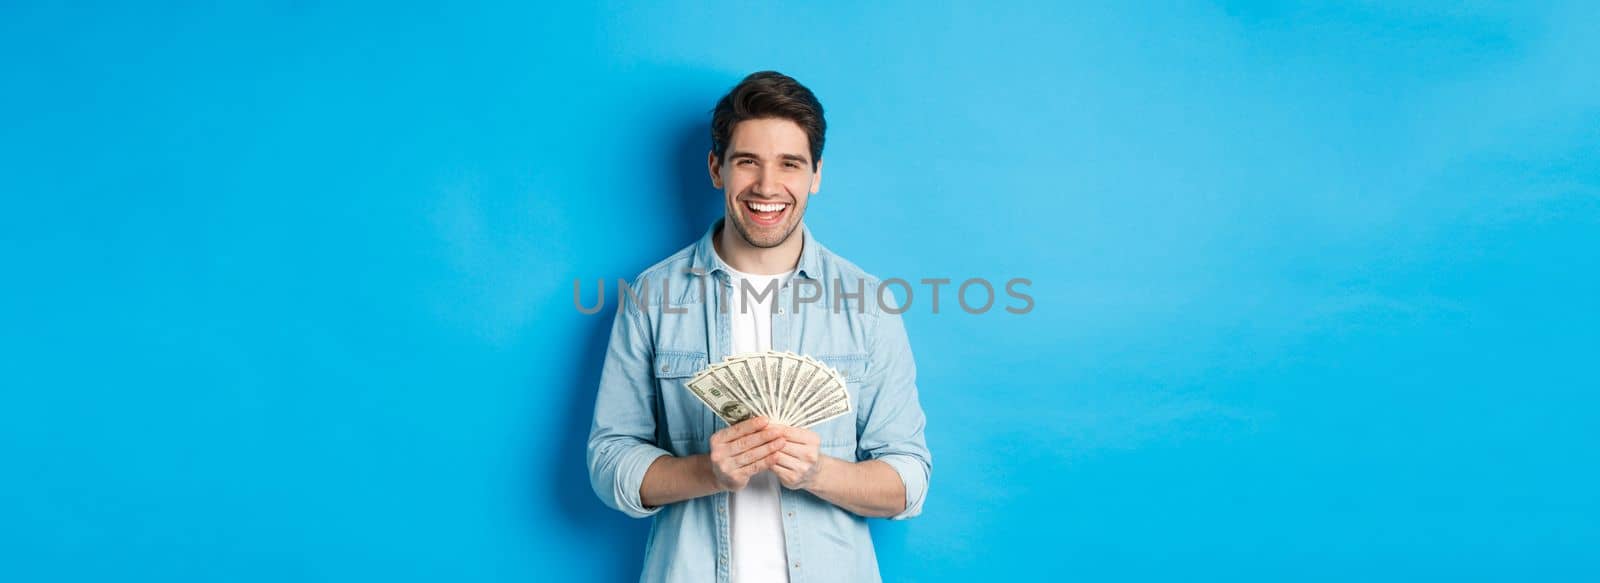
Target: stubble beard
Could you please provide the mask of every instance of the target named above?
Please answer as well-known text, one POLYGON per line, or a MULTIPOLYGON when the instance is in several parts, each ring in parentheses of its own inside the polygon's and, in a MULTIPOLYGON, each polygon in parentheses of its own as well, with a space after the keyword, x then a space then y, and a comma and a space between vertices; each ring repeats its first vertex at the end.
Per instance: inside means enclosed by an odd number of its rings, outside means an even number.
POLYGON ((754 247, 764 249, 777 247, 787 241, 798 227, 803 217, 804 208, 799 208, 795 205, 791 205, 790 212, 792 217, 782 226, 783 230, 782 235, 772 240, 759 240, 751 233, 749 228, 744 221, 743 208, 732 207, 728 208, 728 215, 741 238, 748 244, 754 247))

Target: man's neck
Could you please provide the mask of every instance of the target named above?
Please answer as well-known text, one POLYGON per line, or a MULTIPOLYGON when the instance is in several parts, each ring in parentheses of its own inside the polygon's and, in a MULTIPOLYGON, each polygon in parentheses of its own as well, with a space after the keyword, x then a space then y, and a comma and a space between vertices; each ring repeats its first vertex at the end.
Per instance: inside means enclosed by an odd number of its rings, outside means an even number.
POLYGON ((751 275, 772 275, 786 273, 795 269, 803 248, 803 231, 798 227, 787 239, 775 247, 767 248, 755 247, 739 235, 729 220, 725 220, 719 231, 713 238, 713 244, 718 256, 734 270, 751 275))

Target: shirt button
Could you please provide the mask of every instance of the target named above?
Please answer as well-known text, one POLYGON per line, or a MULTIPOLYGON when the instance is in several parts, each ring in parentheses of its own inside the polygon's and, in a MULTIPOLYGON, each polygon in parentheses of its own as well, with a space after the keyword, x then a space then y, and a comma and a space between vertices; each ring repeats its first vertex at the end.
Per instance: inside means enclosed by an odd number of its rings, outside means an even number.
POLYGON ((785 314, 785 309, 781 308, 778 308, 777 313, 781 315, 784 314, 785 314))
POLYGON ((795 569, 799 569, 800 568, 800 564, 799 562, 795 562, 793 565, 793 566, 795 569))
POLYGON ((662 373, 663 372, 668 372, 669 370, 669 366, 664 364, 661 368, 662 373))
POLYGON ((794 516, 794 512, 791 511, 786 514, 790 517, 792 517, 794 516))

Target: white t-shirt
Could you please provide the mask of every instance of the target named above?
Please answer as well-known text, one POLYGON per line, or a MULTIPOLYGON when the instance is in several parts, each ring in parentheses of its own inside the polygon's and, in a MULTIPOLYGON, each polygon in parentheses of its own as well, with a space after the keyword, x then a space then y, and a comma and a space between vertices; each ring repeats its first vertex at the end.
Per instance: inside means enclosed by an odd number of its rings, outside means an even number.
MULTIPOLYGON (((788 581, 786 550, 780 499, 780 482, 772 471, 764 471, 751 478, 745 489, 729 494, 729 504, 732 517, 730 527, 732 538, 732 581, 739 583, 788 581)), ((733 285, 729 308, 732 333, 732 354, 771 350, 771 316, 779 284, 789 273, 774 275, 751 275, 729 269, 733 285), (773 292, 758 301, 758 297, 773 280, 773 292), (747 280, 755 293, 742 293, 743 287, 741 280, 747 280)))

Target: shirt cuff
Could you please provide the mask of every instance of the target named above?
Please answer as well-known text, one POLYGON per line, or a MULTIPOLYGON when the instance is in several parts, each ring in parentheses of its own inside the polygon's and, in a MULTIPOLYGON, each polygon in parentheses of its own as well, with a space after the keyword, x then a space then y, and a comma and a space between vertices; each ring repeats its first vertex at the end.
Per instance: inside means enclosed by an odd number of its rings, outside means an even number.
POLYGON ((906 500, 904 510, 888 518, 892 520, 902 520, 914 517, 921 513, 927 490, 929 478, 927 465, 914 456, 894 454, 874 458, 887 464, 899 474, 904 486, 906 500))
POLYGON ((623 455, 618 467, 614 495, 620 509, 630 517, 639 518, 649 517, 661 511, 662 507, 645 508, 642 503, 640 491, 644 477, 648 469, 655 460, 670 453, 656 446, 645 444, 638 444, 623 455))

